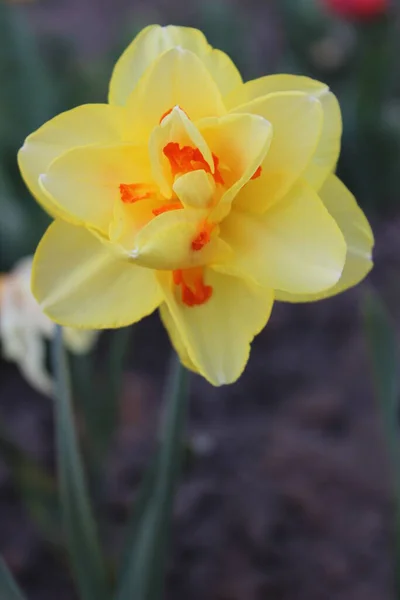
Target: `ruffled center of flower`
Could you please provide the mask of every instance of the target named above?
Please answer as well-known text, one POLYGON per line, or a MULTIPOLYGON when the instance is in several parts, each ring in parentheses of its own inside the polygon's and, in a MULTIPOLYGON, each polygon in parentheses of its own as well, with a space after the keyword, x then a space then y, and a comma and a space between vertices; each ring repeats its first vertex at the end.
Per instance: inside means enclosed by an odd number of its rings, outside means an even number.
POLYGON ((213 291, 212 287, 204 283, 202 267, 196 267, 196 268, 181 270, 181 269, 173 271, 173 281, 176 286, 180 286, 181 290, 181 300, 186 306, 191 307, 204 304, 206 302, 211 298, 213 291))
MULTIPOLYGON (((187 125, 190 120, 186 112, 179 107, 175 107, 162 114, 160 121, 161 128, 157 131, 160 141, 158 148, 159 162, 153 163, 165 174, 166 188, 144 183, 119 184, 121 202, 127 206, 143 200, 143 214, 147 214, 147 225, 154 219, 166 213, 174 211, 182 211, 187 208, 193 212, 199 209, 199 223, 192 238, 188 237, 187 255, 182 264, 193 263, 193 266, 182 268, 171 266, 173 286, 178 290, 182 303, 189 307, 201 305, 207 302, 211 297, 213 292, 212 287, 204 283, 204 266, 194 266, 203 264, 201 251, 218 237, 219 227, 217 223, 208 219, 224 192, 224 188, 232 185, 233 174, 231 160, 221 166, 220 157, 210 151, 200 133, 194 134, 192 125, 187 125), (189 173, 203 171, 205 175, 191 179, 189 173), (168 193, 169 185, 172 189, 171 198, 168 193)), ((250 179, 257 179, 261 174, 262 169, 259 165, 250 179)), ((160 224, 160 232, 168 221, 164 219, 160 224)), ((154 224, 153 231, 158 231, 154 224)))
MULTIPOLYGON (((166 157, 169 160, 173 177, 197 170, 203 170, 207 173, 211 173, 211 169, 198 148, 194 148, 190 146, 181 146, 176 142, 170 142, 164 147, 163 152, 166 157)), ((219 159, 213 152, 212 156, 214 165, 214 172, 212 175, 216 184, 224 184, 224 180, 218 167, 219 163, 219 159)))

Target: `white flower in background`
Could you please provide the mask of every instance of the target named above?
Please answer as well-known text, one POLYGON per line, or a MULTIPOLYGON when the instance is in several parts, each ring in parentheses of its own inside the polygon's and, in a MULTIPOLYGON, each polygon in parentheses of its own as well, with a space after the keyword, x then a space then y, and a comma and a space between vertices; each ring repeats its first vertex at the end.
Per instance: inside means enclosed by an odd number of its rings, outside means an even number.
MULTIPOLYGON (((26 257, 18 262, 10 273, 0 275, 0 337, 2 354, 6 359, 17 363, 26 379, 34 388, 47 395, 51 395, 53 387, 53 382, 46 366, 46 341, 51 340, 54 334, 56 325, 46 316, 42 312, 31 292, 30 283, 32 264, 32 257, 26 257)), ((83 354, 89 351, 95 343, 98 335, 98 331, 79 330, 64 328, 64 343, 71 352, 78 354, 83 354)))

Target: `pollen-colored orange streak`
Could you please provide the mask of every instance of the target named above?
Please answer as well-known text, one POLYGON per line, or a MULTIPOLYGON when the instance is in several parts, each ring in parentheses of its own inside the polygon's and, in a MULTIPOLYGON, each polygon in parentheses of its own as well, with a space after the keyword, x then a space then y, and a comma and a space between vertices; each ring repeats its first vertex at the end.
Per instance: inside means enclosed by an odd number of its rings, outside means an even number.
POLYGON ((183 207, 180 202, 176 202, 172 203, 163 205, 160 207, 152 210, 153 216, 157 216, 166 212, 182 209, 183 207))
POLYGON ((152 190, 145 184, 140 183, 136 184, 120 184, 119 188, 120 192, 120 196, 123 203, 133 203, 137 201, 149 198, 152 194, 152 190))
MULTIPOLYGON (((180 147, 179 143, 175 142, 169 142, 163 149, 164 154, 170 162, 171 170, 173 177, 197 170, 203 170, 208 173, 211 173, 211 169, 198 148, 194 148, 190 146, 186 146, 180 147)), ((219 161, 218 157, 212 154, 214 165, 214 172, 213 176, 216 183, 224 184, 224 181, 218 167, 219 161)))
POLYGON ((181 287, 181 300, 186 306, 191 307, 201 305, 207 302, 212 297, 213 289, 211 286, 205 285, 203 278, 203 267, 196 267, 192 269, 181 270, 175 270, 172 272, 174 284, 181 287))
POLYGON ((257 179, 261 175, 262 171, 262 166, 260 165, 256 170, 253 175, 252 174, 251 180, 257 179))
POLYGON ((196 251, 200 251, 207 244, 211 241, 211 234, 215 226, 215 224, 204 221, 202 224, 198 234, 193 240, 191 244, 192 250, 196 251))

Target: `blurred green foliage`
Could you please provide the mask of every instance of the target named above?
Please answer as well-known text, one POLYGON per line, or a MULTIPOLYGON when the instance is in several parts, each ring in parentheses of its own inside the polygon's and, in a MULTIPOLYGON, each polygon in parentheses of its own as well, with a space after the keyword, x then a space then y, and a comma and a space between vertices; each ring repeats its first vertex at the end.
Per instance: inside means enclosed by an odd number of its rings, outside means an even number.
POLYGON ((49 117, 54 112, 54 101, 51 80, 45 69, 29 27, 16 7, 0 2, 0 38, 1 42, 0 59, 0 213, 0 270, 8 270, 20 256, 31 253, 48 220, 41 209, 33 203, 19 176, 16 164, 16 152, 27 134, 49 117))
POLYGON ((64 40, 53 38, 38 40, 34 35, 22 7, 1 1, 0 6, 0 272, 9 270, 19 258, 33 252, 50 219, 32 198, 22 180, 17 167, 16 155, 26 136, 59 112, 96 98, 96 76, 88 69, 87 75, 77 59, 74 48, 64 40))
POLYGON ((287 51, 278 70, 305 74, 328 83, 339 99, 343 116, 343 138, 341 155, 338 167, 339 175, 354 193, 361 206, 372 216, 383 216, 397 211, 400 182, 400 74, 396 58, 400 50, 394 15, 390 14, 365 22, 351 22, 335 17, 326 9, 323 0, 282 0, 282 15, 286 33, 287 51))

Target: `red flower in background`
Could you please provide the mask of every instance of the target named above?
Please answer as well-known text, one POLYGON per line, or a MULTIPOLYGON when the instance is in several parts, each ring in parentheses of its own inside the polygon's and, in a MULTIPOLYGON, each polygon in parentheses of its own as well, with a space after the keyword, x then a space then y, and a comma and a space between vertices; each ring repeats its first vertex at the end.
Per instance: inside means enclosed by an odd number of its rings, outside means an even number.
POLYGON ((389 0, 324 0, 326 5, 335 13, 343 17, 369 19, 376 17, 383 14, 387 11, 389 4, 389 0))

